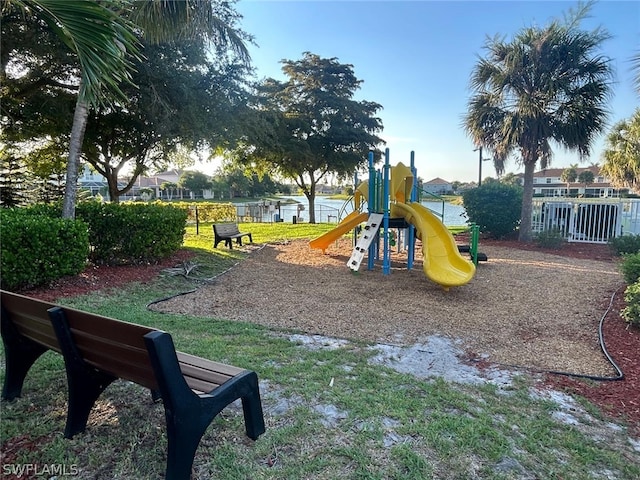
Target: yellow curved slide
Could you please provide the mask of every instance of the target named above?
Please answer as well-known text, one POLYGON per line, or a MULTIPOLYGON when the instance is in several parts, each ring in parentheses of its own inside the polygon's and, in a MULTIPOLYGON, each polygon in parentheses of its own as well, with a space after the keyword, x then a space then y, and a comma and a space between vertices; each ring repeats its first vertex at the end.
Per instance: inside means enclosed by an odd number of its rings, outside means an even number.
POLYGON ((452 235, 443 223, 425 207, 419 203, 414 202, 409 204, 397 203, 391 205, 391 216, 396 217, 403 217, 408 222, 414 225, 417 231, 417 236, 421 239, 424 258, 423 263, 423 269, 426 276, 431 280, 446 288, 464 285, 472 279, 475 273, 475 265, 460 254, 454 239, 452 235))
POLYGON ((368 213, 362 213, 355 211, 350 213, 347 217, 338 224, 336 228, 309 242, 310 248, 322 249, 323 253, 329 245, 337 240, 350 230, 354 229, 358 225, 368 220, 368 213))

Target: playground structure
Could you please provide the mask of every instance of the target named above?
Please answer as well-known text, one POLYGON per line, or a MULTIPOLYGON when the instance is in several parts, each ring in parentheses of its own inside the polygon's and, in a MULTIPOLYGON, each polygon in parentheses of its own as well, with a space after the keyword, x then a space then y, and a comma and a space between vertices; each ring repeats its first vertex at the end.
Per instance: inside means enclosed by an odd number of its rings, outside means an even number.
POLYGON ((390 274, 390 230, 395 228, 404 230, 407 247, 407 268, 412 269, 414 261, 415 237, 422 241, 423 270, 428 279, 446 288, 464 285, 472 279, 475 273, 475 264, 461 255, 452 234, 440 219, 418 201, 417 172, 414 163, 414 152, 411 152, 411 162, 409 167, 401 163, 391 167, 389 160, 389 148, 385 152, 385 162, 381 172, 375 169, 373 153, 369 152, 369 180, 356 185, 354 196, 355 209, 332 230, 310 242, 310 247, 323 250, 351 230, 355 229, 365 222, 361 236, 357 241, 347 266, 357 272, 366 254, 368 260, 367 265, 368 270, 373 269, 375 260, 379 257, 380 232, 383 238, 382 261, 383 274, 390 274), (359 213, 366 200, 367 212, 359 213))

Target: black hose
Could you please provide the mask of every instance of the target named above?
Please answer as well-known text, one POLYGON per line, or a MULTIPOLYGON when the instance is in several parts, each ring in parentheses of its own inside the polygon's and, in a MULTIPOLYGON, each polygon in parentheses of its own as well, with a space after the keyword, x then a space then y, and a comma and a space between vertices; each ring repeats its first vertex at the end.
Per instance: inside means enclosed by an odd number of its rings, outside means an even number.
POLYGON ((530 367, 499 363, 494 363, 495 365, 512 368, 526 370, 538 373, 543 373, 566 376, 593 380, 598 381, 616 381, 624 379, 624 373, 613 359, 607 350, 605 344, 603 330, 603 325, 606 318, 612 307, 616 295, 622 287, 618 287, 613 293, 608 306, 601 318, 599 324, 599 341, 601 350, 608 361, 617 372, 617 376, 598 376, 568 372, 553 370, 538 369, 530 367))

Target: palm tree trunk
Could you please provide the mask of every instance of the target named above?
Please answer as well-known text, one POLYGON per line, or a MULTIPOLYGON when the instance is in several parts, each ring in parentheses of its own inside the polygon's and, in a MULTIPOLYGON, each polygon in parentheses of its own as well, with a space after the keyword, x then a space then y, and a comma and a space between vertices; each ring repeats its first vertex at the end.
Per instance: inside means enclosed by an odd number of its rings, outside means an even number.
POLYGON ((70 139, 68 161, 66 173, 66 180, 64 196, 62 217, 71 219, 75 218, 75 208, 77 193, 77 181, 81 154, 84 135, 87 123, 89 107, 85 100, 79 95, 76 103, 70 139))
POLYGON ((532 227, 531 223, 532 215, 533 185, 533 178, 536 162, 525 162, 523 193, 521 212, 521 220, 519 232, 519 242, 530 242, 532 239, 532 227))

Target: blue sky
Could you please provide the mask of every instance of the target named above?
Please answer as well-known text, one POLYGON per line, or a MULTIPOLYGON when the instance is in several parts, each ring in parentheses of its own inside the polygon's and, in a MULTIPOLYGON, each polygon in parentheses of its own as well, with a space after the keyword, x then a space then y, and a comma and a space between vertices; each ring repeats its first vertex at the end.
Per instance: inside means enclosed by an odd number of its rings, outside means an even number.
MULTIPOLYGON (((577 2, 558 1, 396 1, 240 0, 235 7, 242 16, 240 27, 253 36, 257 45, 249 47, 257 78, 272 77, 282 80, 281 59, 299 60, 306 51, 353 65, 355 76, 364 82, 356 98, 381 103, 384 108, 380 113, 384 126, 382 135, 390 149, 391 163, 409 162, 410 151, 415 150, 418 175, 427 180, 438 177, 451 181, 472 181, 478 178, 478 153, 473 151, 474 146, 460 126, 470 94, 468 83, 470 73, 483 51, 486 39, 497 34, 509 39, 521 28, 536 25, 544 26, 553 18, 562 18, 564 13, 577 6, 577 2)), ((640 50, 640 2, 600 1, 591 9, 591 17, 582 23, 583 28, 605 27, 614 37, 604 44, 603 54, 611 58, 616 72, 609 124, 629 117, 640 104, 640 97, 633 89, 630 58, 640 50)), ((578 162, 577 155, 556 148, 552 166, 561 168, 578 162)), ((604 135, 595 144, 590 162, 599 162, 604 143, 604 135)), ((483 164, 483 176, 496 176, 490 161, 483 164)), ((518 172, 522 170, 513 159, 507 165, 506 172, 518 172)))

